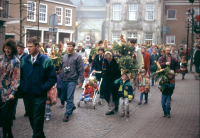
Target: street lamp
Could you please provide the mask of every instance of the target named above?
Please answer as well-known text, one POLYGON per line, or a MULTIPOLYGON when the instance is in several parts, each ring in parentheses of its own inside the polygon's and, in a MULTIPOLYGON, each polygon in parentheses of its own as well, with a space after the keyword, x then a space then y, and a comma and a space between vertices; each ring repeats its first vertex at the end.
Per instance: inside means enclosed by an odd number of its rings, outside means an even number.
POLYGON ((188 64, 188 60, 189 56, 188 53, 189 55, 188 50, 188 46, 189 34, 190 22, 191 12, 190 14, 190 9, 188 9, 186 15, 185 13, 186 18, 186 22, 187 34, 187 45, 186 56, 186 60, 188 64))
POLYGON ((75 40, 77 46, 78 43, 78 31, 77 33, 78 27, 78 21, 76 21, 75 24, 76 37, 76 42, 75 40))
POLYGON ((156 29, 157 31, 157 44, 158 46, 158 42, 160 34, 160 27, 158 25, 156 29))

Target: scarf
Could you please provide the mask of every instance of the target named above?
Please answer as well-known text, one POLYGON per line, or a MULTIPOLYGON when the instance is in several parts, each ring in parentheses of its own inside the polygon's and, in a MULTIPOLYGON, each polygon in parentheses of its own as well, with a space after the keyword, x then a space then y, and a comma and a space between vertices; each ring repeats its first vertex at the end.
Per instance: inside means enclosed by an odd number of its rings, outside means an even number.
POLYGON ((146 81, 145 77, 141 77, 140 87, 141 86, 146 86, 146 81))

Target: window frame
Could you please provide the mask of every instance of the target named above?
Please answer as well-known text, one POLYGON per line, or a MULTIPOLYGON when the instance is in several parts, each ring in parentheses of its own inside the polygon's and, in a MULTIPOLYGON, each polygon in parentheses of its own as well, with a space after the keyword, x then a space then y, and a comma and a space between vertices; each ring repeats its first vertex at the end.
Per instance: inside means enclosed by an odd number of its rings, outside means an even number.
MULTIPOLYGON (((175 35, 169 35, 167 36, 166 37, 166 44, 175 44, 175 35), (168 43, 168 37, 174 37, 174 43, 168 43)), ((170 40, 171 42, 171 39, 170 40)))
POLYGON ((31 1, 27 1, 27 17, 28 16, 29 16, 28 14, 29 10, 28 9, 29 7, 28 6, 29 4, 28 3, 34 3, 35 4, 34 8, 35 10, 33 11, 34 13, 34 20, 32 20, 28 19, 28 17, 27 18, 27 21, 32 22, 36 22, 36 8, 36 2, 31 1))
POLYGON ((66 17, 70 18, 67 16, 66 15, 66 10, 71 10, 70 23, 71 24, 67 24, 64 22, 65 26, 72 26, 72 9, 66 8, 65 9, 65 20, 64 21, 66 21, 66 17))
MULTIPOLYGON (((48 11, 47 13, 48 7, 48 5, 46 4, 40 3, 40 5, 44 5, 46 6, 45 21, 41 21, 40 18, 40 9, 39 10, 39 23, 47 23, 47 15, 48 11)), ((39 9, 40 7, 39 5, 39 9)))
POLYGON ((121 21, 122 18, 121 13, 121 4, 120 3, 116 3, 114 4, 113 5, 113 20, 116 21, 121 21), (114 16, 114 12, 120 12, 120 19, 115 19, 114 16), (114 10, 114 6, 116 5, 120 5, 120 10, 114 10))
POLYGON ((153 33, 145 33, 145 37, 144 41, 145 45, 147 40, 147 43, 148 41, 152 41, 152 43, 148 43, 150 44, 151 44, 153 43, 153 35, 154 37, 153 33), (146 35, 148 34, 152 34, 152 39, 146 39, 146 35))
MULTIPOLYGON (((193 7, 194 10, 194 15, 193 16, 194 16, 194 23, 196 23, 196 19, 195 18, 196 15, 195 15, 196 12, 195 11, 197 10, 197 13, 200 13, 200 7, 193 7)), ((197 22, 197 25, 200 25, 200 23, 199 22, 197 22)), ((197 15, 198 15, 198 14, 197 15)))
POLYGON ((153 3, 146 3, 146 14, 145 12, 146 16, 145 19, 148 21, 153 21, 154 19, 155 6, 155 4, 153 3), (151 10, 147 10, 147 6, 148 4, 152 4, 154 7, 153 8, 153 19, 148 19, 147 11, 148 12, 152 12, 151 10))
POLYGON ((131 3, 133 4, 129 4, 129 20, 132 21, 136 21, 138 16, 138 4, 136 3, 131 3), (130 13, 132 12, 136 12, 136 19, 130 19, 130 15, 132 15, 130 13), (136 5, 137 9, 135 10, 130 10, 130 6, 132 5, 136 5))
MULTIPOLYGON (((55 12, 57 15, 56 10, 58 8, 62 9, 61 10, 61 23, 58 23, 58 25, 63 25, 63 7, 56 6, 55 8, 55 12)), ((59 16, 58 15, 58 17, 59 17, 59 16)))
POLYGON ((177 20, 176 17, 176 12, 178 12, 174 9, 168 9, 167 12, 167 20, 177 20), (175 18, 168 18, 168 11, 170 10, 174 10, 175 12, 175 18))
POLYGON ((137 32, 127 32, 127 38, 130 39, 137 39, 138 33, 137 32), (131 33, 132 35, 132 37, 128 37, 128 34, 131 33), (136 37, 134 37, 134 34, 136 34, 136 37))
POLYGON ((113 38, 114 33, 115 34, 119 34, 119 41, 115 41, 118 43, 120 43, 120 32, 112 32, 112 42, 113 44, 115 40, 113 40, 118 38, 113 38))

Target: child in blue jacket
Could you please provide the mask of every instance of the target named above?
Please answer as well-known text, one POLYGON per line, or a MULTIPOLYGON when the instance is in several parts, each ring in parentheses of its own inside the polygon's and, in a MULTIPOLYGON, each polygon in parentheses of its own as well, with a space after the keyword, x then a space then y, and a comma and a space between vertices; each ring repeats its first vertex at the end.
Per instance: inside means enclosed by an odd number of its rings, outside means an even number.
POLYGON ((120 105, 122 112, 121 117, 124 117, 125 115, 125 110, 126 112, 126 116, 129 117, 129 102, 133 97, 133 90, 132 86, 130 82, 130 78, 129 78, 128 74, 123 74, 121 79, 117 79, 114 83, 116 84, 120 84, 119 90, 118 91, 118 95, 120 99, 120 105))

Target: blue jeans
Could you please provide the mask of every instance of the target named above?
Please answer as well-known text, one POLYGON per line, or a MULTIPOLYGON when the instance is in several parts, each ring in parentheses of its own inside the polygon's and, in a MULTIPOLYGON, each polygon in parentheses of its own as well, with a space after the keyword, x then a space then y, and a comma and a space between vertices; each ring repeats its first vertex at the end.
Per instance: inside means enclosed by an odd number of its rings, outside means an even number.
POLYGON ((71 115, 73 107, 75 106, 74 103, 74 94, 76 86, 76 82, 68 82, 62 81, 62 93, 61 100, 65 101, 67 102, 66 106, 66 110, 65 115, 69 116, 70 115, 71 115))
POLYGON ((144 100, 143 99, 143 94, 145 94, 145 99, 147 102, 148 98, 148 93, 141 93, 140 97, 140 101, 144 100))
POLYGON ((168 112, 170 112, 171 108, 171 95, 166 95, 162 94, 162 99, 161 103, 162 105, 163 111, 168 112))

